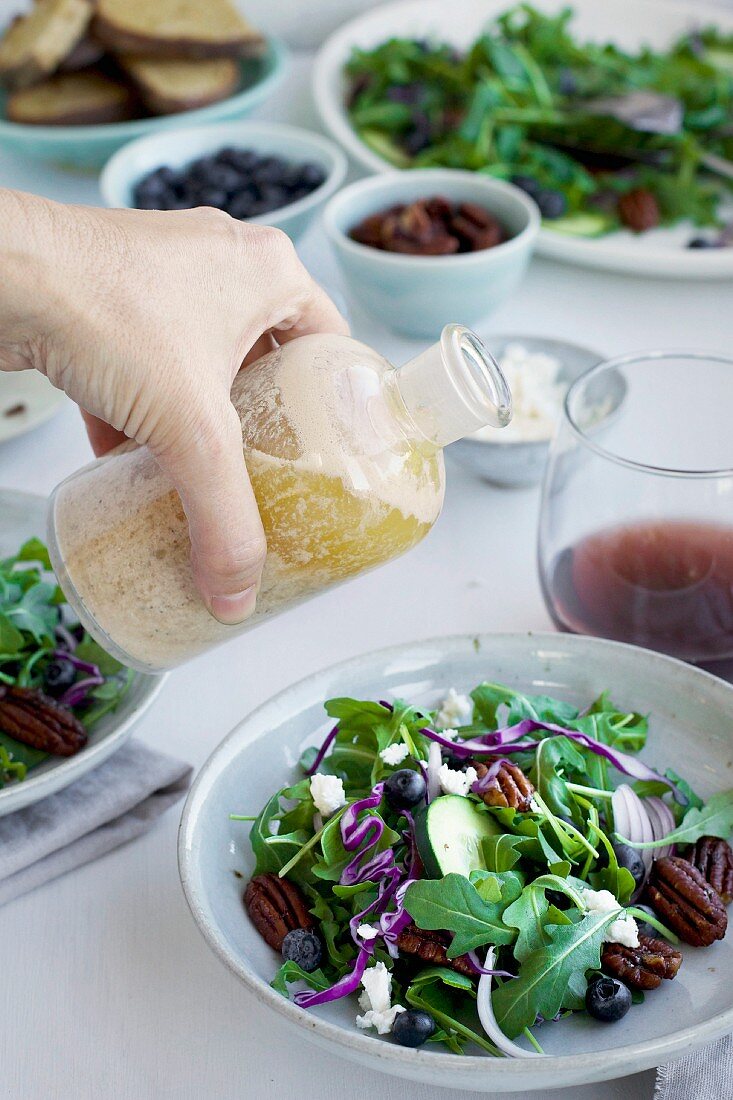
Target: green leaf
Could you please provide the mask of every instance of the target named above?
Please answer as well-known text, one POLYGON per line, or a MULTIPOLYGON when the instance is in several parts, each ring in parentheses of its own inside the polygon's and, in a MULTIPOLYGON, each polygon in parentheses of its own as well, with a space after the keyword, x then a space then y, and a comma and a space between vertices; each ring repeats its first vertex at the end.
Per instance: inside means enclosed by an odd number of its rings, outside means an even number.
POLYGON ((493 1005, 499 1027, 510 1038, 514 1038, 534 1023, 538 1014, 550 1020, 563 1008, 576 1009, 582 1007, 587 983, 585 975, 588 970, 600 968, 600 952, 606 927, 614 920, 614 915, 589 913, 576 923, 564 926, 547 926, 546 932, 551 942, 534 950, 522 961, 518 977, 505 982, 493 991, 493 1005))
POLYGON ((518 935, 513 950, 515 958, 521 962, 534 951, 548 944, 550 940, 546 927, 549 923, 549 909, 555 910, 546 897, 546 891, 550 889, 564 893, 576 906, 581 900, 573 889, 567 885, 564 879, 550 875, 545 875, 526 886, 519 897, 504 911, 503 918, 506 925, 517 929, 518 935))
POLYGON ((23 634, 3 612, 0 612, 0 650, 5 654, 11 655, 19 653, 22 649, 24 645, 24 638, 23 634))
POLYGON ((0 730, 0 750, 4 750, 12 759, 14 763, 21 765, 28 769, 32 768, 44 760, 48 758, 48 754, 14 739, 9 735, 0 730))
POLYGON ((428 930, 448 930, 454 934, 447 957, 453 958, 488 943, 502 945, 511 943, 515 936, 514 931, 506 927, 502 919, 503 910, 517 895, 517 881, 507 882, 507 894, 498 903, 483 900, 476 887, 462 875, 452 873, 439 880, 425 880, 412 883, 406 892, 404 905, 418 927, 428 930))
POLYGON ((37 562, 47 571, 52 571, 52 566, 47 548, 41 540, 35 537, 30 537, 21 547, 15 559, 19 562, 37 562))
POLYGON ((532 782, 553 813, 562 817, 572 818, 576 812, 575 800, 567 787, 567 780, 560 772, 585 774, 585 757, 570 738, 563 736, 555 736, 541 741, 536 750, 535 761, 531 774, 532 782))
POLYGON ((253 824, 249 835, 252 848, 256 861, 254 875, 266 873, 278 873, 282 867, 298 853, 308 839, 308 834, 302 831, 282 835, 270 831, 281 810, 280 801, 283 791, 278 791, 267 803, 253 824))
POLYGON ((89 634, 85 633, 84 637, 75 650, 75 655, 81 659, 96 665, 103 676, 108 677, 114 676, 124 668, 122 664, 104 650, 89 634))
POLYGON ((321 968, 308 972, 304 971, 296 962, 289 960, 282 964, 271 984, 272 988, 287 997, 289 996, 288 984, 301 981, 314 990, 321 991, 329 988, 332 982, 324 973, 321 968))
POLYGON ((475 990, 471 981, 447 968, 433 967, 420 972, 405 992, 405 1000, 411 1007, 427 1011, 434 1019, 447 1038, 440 1036, 456 1053, 460 1052, 463 1041, 471 1042, 495 1056, 499 1054, 498 1049, 484 1036, 475 1008, 475 990), (456 1041, 450 1042, 452 1036, 456 1041))
POLYGON ((621 838, 629 846, 640 849, 649 849, 663 847, 669 844, 690 845, 705 835, 726 839, 733 833, 733 788, 713 795, 701 808, 691 807, 684 816, 680 825, 665 837, 651 842, 634 842, 621 838))
POLYGON ((522 847, 524 843, 524 838, 508 833, 503 833, 483 838, 481 844, 484 861, 488 871, 501 872, 510 870, 522 859, 522 847))

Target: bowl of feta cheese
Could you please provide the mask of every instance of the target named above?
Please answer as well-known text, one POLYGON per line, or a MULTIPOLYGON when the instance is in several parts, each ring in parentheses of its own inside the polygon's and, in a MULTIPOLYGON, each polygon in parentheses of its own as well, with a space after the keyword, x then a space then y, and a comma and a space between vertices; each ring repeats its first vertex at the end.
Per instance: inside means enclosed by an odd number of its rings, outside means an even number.
POLYGON ((509 488, 529 487, 539 483, 544 473, 550 442, 560 419, 566 392, 574 380, 591 367, 602 361, 604 356, 593 350, 564 340, 533 336, 496 336, 486 341, 503 371, 512 394, 513 416, 509 425, 501 429, 486 427, 450 446, 449 454, 492 484, 509 488))

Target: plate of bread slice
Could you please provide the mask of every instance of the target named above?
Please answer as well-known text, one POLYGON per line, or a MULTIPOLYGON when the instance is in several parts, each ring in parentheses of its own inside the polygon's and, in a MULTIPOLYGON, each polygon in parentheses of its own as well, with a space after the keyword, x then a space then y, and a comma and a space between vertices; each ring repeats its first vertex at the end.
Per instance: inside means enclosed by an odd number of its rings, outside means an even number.
POLYGON ((12 19, 0 37, 0 148, 72 168, 97 168, 121 145, 131 139, 173 125, 241 118, 264 99, 282 76, 286 59, 284 47, 276 40, 262 36, 228 0, 36 0, 29 11, 12 19))

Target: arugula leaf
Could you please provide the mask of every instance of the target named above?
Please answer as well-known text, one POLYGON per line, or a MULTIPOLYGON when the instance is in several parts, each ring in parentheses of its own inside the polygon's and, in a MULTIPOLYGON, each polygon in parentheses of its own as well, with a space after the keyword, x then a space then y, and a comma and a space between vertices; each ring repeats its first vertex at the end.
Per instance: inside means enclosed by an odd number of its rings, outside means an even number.
POLYGON ((561 892, 577 905, 581 900, 574 889, 566 884, 564 879, 551 875, 544 875, 525 887, 521 894, 505 911, 503 915, 504 923, 517 929, 518 935, 513 950, 515 958, 521 962, 534 951, 548 944, 550 939, 545 927, 550 923, 549 916, 550 907, 555 912, 561 912, 547 900, 546 891, 550 889, 561 892))
MULTIPOLYGON (((265 873, 278 873, 301 849, 308 839, 308 834, 301 830, 282 835, 271 830, 281 811, 280 800, 286 787, 268 801, 253 824, 249 836, 250 842, 256 861, 254 876, 265 873)), ((295 873, 290 877, 297 877, 295 873)))
POLYGON ((273 989, 285 996, 289 996, 288 985, 299 981, 303 982, 313 990, 320 991, 328 989, 333 981, 326 976, 321 968, 308 972, 304 971, 301 966, 292 960, 288 960, 281 965, 276 976, 270 984, 273 989))
POLYGON ((572 818, 576 812, 576 804, 571 792, 567 790, 566 779, 560 774, 561 768, 577 773, 585 773, 585 757, 572 740, 564 736, 555 736, 541 741, 536 750, 535 762, 530 777, 534 785, 551 810, 558 816, 572 818))
POLYGON ((530 952, 521 963, 519 974, 516 978, 505 982, 494 990, 492 1000, 499 1028, 510 1038, 515 1038, 540 1015, 551 1020, 561 1008, 578 1009, 582 1007, 587 984, 585 975, 588 970, 600 969, 600 952, 606 928, 614 918, 613 914, 589 913, 576 923, 563 926, 548 925, 546 929, 549 943, 530 952))
POLYGON ((522 851, 525 844, 524 838, 507 832, 482 838, 481 844, 483 859, 488 871, 502 872, 511 870, 522 858, 522 851))
POLYGON ((412 883, 406 891, 404 906, 419 928, 430 930, 448 930, 453 933, 453 939, 447 955, 452 958, 488 943, 502 945, 511 943, 516 933, 503 924, 502 914, 507 905, 516 898, 520 888, 515 878, 506 882, 506 891, 499 902, 488 902, 483 899, 474 885, 462 875, 452 873, 439 880, 423 880, 412 883))
POLYGON ((714 795, 700 808, 693 806, 685 814, 680 825, 665 837, 651 842, 634 842, 621 838, 629 846, 640 849, 651 849, 673 844, 689 845, 694 843, 704 835, 728 839, 733 831, 733 788, 714 795))

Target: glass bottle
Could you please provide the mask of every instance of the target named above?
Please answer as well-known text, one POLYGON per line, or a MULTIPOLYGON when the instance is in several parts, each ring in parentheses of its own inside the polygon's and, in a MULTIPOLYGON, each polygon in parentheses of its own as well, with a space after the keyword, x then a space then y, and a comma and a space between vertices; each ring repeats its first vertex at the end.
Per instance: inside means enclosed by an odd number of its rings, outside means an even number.
POLYGON ((254 613, 239 626, 223 626, 208 613, 193 583, 187 522, 178 495, 146 447, 103 458, 78 471, 58 486, 51 499, 48 544, 57 578, 80 621, 108 652, 135 669, 152 673, 171 668, 321 591, 385 562, 412 548, 427 534, 440 513, 444 491, 442 447, 486 424, 505 425, 511 417, 511 397, 497 364, 472 332, 456 324, 444 328, 440 341, 397 370, 366 345, 340 335, 308 335, 283 345, 237 373, 231 398, 240 416, 245 457, 266 534, 268 551, 254 613))

